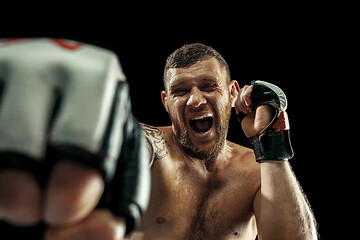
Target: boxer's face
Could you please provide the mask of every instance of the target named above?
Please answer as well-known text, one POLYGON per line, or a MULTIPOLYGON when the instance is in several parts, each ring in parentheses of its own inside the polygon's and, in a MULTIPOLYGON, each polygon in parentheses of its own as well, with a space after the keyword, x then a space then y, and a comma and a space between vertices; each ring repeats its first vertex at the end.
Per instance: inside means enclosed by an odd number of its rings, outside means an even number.
POLYGON ((173 131, 178 141, 184 150, 192 156, 201 159, 206 159, 215 158, 223 147, 226 138, 231 110, 237 97, 237 82, 233 81, 229 84, 226 80, 228 76, 226 71, 214 57, 207 60, 200 61, 186 68, 170 68, 167 73, 167 86, 168 92, 162 92, 162 97, 164 105, 168 112, 172 121, 173 131))

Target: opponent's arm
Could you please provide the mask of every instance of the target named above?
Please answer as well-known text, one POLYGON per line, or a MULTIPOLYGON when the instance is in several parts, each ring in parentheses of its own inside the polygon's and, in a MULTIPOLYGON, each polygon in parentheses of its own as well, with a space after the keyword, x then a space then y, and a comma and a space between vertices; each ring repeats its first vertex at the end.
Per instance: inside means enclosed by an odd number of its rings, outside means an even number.
POLYGON ((287 115, 285 111, 287 106, 287 101, 285 95, 281 89, 274 85, 261 81, 253 81, 252 86, 245 86, 240 92, 236 105, 236 109, 239 115, 245 135, 250 138, 254 151, 257 162, 261 163, 261 187, 256 194, 254 202, 254 209, 257 223, 259 238, 263 240, 276 239, 317 239, 315 220, 309 205, 293 172, 287 160, 293 157, 293 151, 290 143, 289 126, 287 115))
POLYGON ((0 219, 16 225, 32 225, 42 220, 50 227, 45 234, 46 239, 115 239, 122 239, 123 235, 135 229, 145 211, 150 195, 150 173, 148 165, 149 156, 146 147, 146 140, 138 123, 132 115, 128 85, 116 54, 108 50, 88 44, 59 39, 8 39, 0 40, 0 84, 1 88, 0 125, 0 219))

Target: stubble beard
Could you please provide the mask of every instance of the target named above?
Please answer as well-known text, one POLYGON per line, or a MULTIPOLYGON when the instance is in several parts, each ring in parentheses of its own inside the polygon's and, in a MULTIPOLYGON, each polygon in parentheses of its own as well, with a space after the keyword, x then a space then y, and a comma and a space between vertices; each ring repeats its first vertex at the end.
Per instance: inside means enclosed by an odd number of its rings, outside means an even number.
POLYGON ((180 127, 180 124, 172 118, 173 128, 174 133, 177 140, 185 153, 194 158, 210 162, 214 161, 219 154, 223 148, 226 140, 228 130, 231 111, 231 104, 227 104, 224 109, 218 112, 224 113, 221 119, 215 112, 214 115, 213 124, 215 124, 216 135, 216 139, 215 144, 208 148, 202 148, 196 144, 192 141, 189 135, 188 129, 185 127, 180 127))

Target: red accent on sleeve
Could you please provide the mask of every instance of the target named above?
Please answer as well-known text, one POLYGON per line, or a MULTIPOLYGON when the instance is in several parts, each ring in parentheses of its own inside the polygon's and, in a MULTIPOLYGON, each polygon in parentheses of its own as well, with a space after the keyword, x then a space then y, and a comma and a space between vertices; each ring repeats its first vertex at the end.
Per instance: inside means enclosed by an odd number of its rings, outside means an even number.
POLYGON ((61 39, 55 39, 51 38, 50 40, 59 46, 65 49, 70 50, 76 50, 85 44, 82 44, 84 43, 69 41, 61 39))
POLYGON ((272 127, 274 129, 279 131, 282 130, 288 130, 290 129, 288 117, 287 113, 284 111, 282 111, 279 116, 277 120, 272 127))
POLYGON ((31 38, 9 38, 5 39, 1 41, 0 42, 1 43, 4 45, 8 45, 14 43, 16 43, 20 41, 28 40, 31 38))

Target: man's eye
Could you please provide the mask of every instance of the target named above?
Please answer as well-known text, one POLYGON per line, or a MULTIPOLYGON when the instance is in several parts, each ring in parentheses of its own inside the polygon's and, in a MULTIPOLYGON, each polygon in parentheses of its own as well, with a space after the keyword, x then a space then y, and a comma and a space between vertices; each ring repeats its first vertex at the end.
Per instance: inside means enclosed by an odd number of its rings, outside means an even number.
POLYGON ((216 88, 216 84, 207 84, 203 86, 201 90, 204 91, 212 91, 216 88))
POLYGON ((186 94, 187 92, 187 90, 185 89, 180 88, 182 89, 177 89, 173 90, 173 94, 176 95, 181 96, 186 94))

